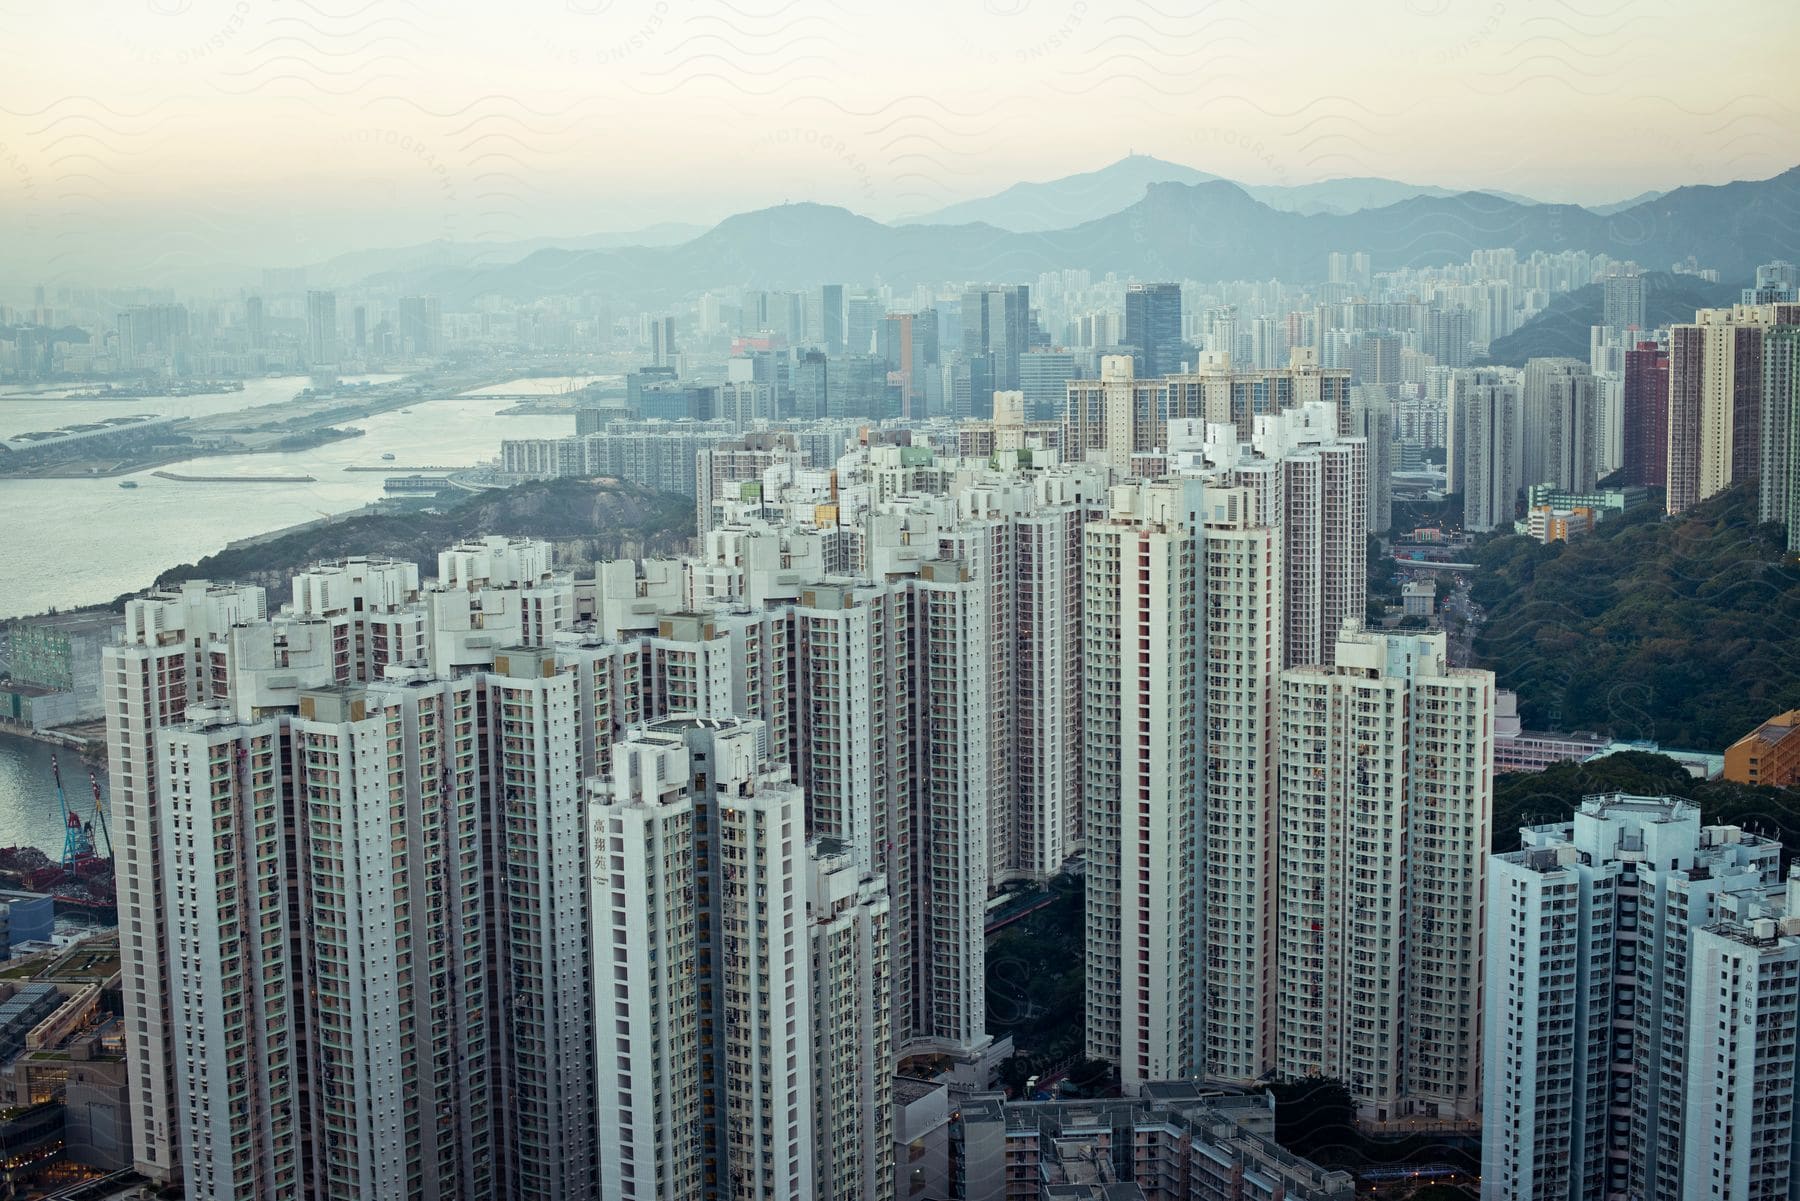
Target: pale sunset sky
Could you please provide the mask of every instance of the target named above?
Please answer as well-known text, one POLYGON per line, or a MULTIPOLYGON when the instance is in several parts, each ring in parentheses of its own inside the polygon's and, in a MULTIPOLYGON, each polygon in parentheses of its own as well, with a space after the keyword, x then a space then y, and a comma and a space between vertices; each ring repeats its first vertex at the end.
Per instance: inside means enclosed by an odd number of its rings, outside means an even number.
POLYGON ((1033 180, 1095 169, 1133 151, 1250 183, 1298 183, 1355 175, 1516 192, 1544 200, 1599 204, 1685 184, 1767 177, 1800 163, 1800 3, 1745 0, 1718 14, 1672 0, 1395 0, 1175 3, 1170 0, 915 0, 903 5, 799 0, 518 0, 59 0, 56 4, 0 0, 0 270, 36 280, 103 282, 211 254, 220 264, 274 266, 314 262, 348 250, 434 240, 502 240, 627 230, 662 221, 698 223, 788 199, 834 203, 888 221, 1033 180))

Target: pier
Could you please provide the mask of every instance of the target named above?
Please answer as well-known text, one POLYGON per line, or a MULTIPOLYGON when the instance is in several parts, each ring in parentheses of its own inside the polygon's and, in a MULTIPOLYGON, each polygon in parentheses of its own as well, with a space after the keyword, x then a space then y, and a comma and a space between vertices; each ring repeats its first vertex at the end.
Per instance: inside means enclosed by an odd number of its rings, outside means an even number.
POLYGON ((279 475, 224 475, 214 476, 182 474, 161 470, 151 472, 154 477, 180 482, 225 483, 304 483, 317 482, 317 477, 310 475, 285 476, 279 475))

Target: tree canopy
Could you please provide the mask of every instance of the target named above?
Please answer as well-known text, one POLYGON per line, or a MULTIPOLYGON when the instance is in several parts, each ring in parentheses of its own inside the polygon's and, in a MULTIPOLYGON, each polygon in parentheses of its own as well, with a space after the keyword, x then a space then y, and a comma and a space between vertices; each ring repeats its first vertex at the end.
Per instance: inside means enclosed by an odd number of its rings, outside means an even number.
POLYGON ((1653 739, 1667 747, 1719 751, 1773 714, 1800 706, 1800 567, 1787 555, 1780 526, 1758 523, 1756 491, 1753 484, 1737 486, 1668 522, 1651 506, 1604 522, 1587 538, 1547 546, 1516 535, 1492 539, 1479 548, 1472 596, 1487 614, 1474 648, 1483 665, 1495 670, 1499 686, 1518 691, 1521 717, 1528 728, 1598 731, 1620 739, 1653 739))

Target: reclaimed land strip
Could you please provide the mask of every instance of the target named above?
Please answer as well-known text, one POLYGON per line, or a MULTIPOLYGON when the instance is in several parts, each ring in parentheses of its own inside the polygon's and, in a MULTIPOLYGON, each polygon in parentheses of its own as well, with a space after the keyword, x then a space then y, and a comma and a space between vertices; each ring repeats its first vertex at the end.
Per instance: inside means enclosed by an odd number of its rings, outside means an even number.
POLYGON ((376 466, 360 465, 345 466, 342 471, 353 473, 373 473, 394 474, 406 472, 445 473, 468 470, 468 467, 428 466, 408 466, 384 463, 376 466))
POLYGON ((311 475, 223 475, 213 476, 182 474, 161 470, 150 473, 156 477, 181 482, 214 483, 305 483, 316 482, 316 477, 311 475))

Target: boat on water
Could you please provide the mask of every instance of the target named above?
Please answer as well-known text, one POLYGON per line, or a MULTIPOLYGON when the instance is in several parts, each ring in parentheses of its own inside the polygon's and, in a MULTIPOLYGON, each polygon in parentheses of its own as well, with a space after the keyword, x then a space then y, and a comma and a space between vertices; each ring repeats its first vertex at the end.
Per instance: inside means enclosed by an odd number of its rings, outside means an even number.
POLYGON ((135 480, 121 480, 118 485, 121 489, 135 489, 140 486, 135 480))
POLYGON ((383 453, 380 458, 384 461, 394 461, 396 458, 395 454, 391 453, 383 453))
POLYGON ((402 409, 400 411, 401 415, 410 415, 413 411, 410 409, 402 409))

